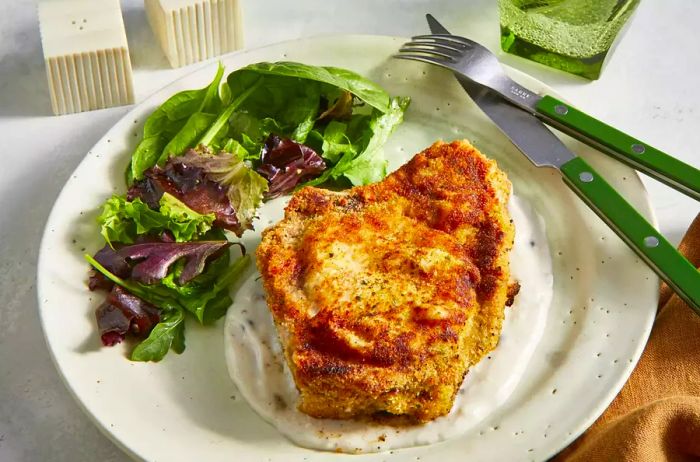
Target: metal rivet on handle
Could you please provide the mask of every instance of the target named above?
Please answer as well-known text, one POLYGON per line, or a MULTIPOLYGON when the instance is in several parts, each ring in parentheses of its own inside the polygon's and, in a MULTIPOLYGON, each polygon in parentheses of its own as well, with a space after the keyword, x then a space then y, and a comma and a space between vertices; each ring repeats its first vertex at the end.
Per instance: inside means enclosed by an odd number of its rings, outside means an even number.
POLYGON ((648 236, 644 238, 644 244, 645 246, 650 248, 657 247, 659 244, 659 240, 657 237, 653 236, 648 236))
POLYGON ((584 171, 579 174, 579 178, 582 182, 587 183, 589 183, 593 181, 594 177, 592 173, 590 172, 584 171))
POLYGON ((568 108, 564 105, 559 104, 554 107, 556 113, 562 115, 566 115, 568 112, 568 108))
POLYGON ((634 153, 639 154, 643 154, 645 151, 645 146, 641 144, 635 143, 636 144, 632 144, 631 148, 634 153))

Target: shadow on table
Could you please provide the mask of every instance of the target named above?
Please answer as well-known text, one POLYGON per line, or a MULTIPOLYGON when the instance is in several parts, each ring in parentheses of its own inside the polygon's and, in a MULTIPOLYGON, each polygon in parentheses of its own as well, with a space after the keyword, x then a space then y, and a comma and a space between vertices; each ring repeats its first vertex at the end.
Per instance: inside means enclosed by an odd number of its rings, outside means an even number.
POLYGON ((43 55, 39 43, 28 52, 26 50, 21 53, 9 53, 0 60, 0 116, 26 117, 31 116, 47 116, 52 114, 43 55))
POLYGON ((132 66, 135 69, 153 70, 160 69, 170 69, 170 65, 161 49, 155 36, 148 22, 144 9, 141 6, 137 8, 123 8, 123 15, 128 42, 129 50, 132 66))

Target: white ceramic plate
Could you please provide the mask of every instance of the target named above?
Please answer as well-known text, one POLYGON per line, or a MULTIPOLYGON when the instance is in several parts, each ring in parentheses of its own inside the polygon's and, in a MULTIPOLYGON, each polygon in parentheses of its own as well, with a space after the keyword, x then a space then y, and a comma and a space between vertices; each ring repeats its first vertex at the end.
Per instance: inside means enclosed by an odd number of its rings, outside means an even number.
MULTIPOLYGON (((463 436, 437 445, 374 454, 350 456, 311 451, 293 445, 249 408, 228 378, 223 351, 223 320, 207 329, 190 322, 187 326, 187 349, 183 355, 170 354, 159 364, 132 363, 125 358, 126 347, 101 348, 92 312, 103 297, 86 289, 87 267, 81 254, 95 252, 102 244, 94 221, 100 204, 113 193, 124 193, 122 174, 147 114, 176 91, 204 86, 216 71, 213 63, 159 91, 139 105, 109 131, 86 156, 60 194, 48 220, 41 247, 38 274, 40 313, 48 346, 69 390, 102 430, 133 457, 146 460, 191 461, 323 461, 339 458, 367 461, 545 460, 574 439, 602 412, 622 386, 638 360, 649 333, 656 310, 658 280, 615 235, 566 188, 556 172, 532 167, 466 96, 453 78, 442 70, 388 58, 405 39, 379 36, 331 36, 293 41, 223 57, 228 71, 258 61, 293 60, 314 64, 347 67, 373 79, 396 95, 410 95, 413 99, 403 125, 394 133, 385 150, 393 168, 437 139, 469 138, 485 153, 496 159, 511 179, 519 196, 528 201, 545 220, 554 273, 554 300, 547 314, 545 330, 523 377, 509 399, 463 436)), ((654 221, 644 188, 634 171, 566 137, 566 144, 589 161, 647 218, 654 221)), ((541 83, 511 69, 513 78, 535 91, 554 93, 541 83)))

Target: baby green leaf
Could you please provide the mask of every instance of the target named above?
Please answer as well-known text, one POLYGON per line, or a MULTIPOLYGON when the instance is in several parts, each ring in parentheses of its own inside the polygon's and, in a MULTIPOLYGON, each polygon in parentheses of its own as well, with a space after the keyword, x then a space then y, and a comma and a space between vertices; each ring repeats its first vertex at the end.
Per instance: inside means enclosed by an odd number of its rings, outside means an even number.
POLYGON ((265 75, 293 77, 325 83, 348 91, 361 100, 382 112, 386 112, 389 107, 390 99, 388 94, 379 86, 370 80, 358 74, 348 70, 331 67, 324 67, 308 65, 294 62, 280 62, 272 63, 264 62, 249 65, 232 73, 228 76, 228 83, 232 90, 236 87, 236 82, 244 78, 245 74, 255 73, 265 75))
POLYGON ((217 113, 220 109, 222 104, 219 95, 219 89, 224 70, 223 66, 219 64, 216 75, 210 84, 203 88, 195 90, 188 90, 177 93, 169 98, 150 115, 144 123, 143 138, 132 155, 131 170, 131 177, 138 180, 142 178, 144 171, 156 164, 165 146, 182 130, 184 126, 195 113, 217 113))
POLYGON ((132 352, 130 359, 133 361, 160 361, 167 353, 172 346, 177 353, 181 353, 185 349, 184 338, 184 314, 181 308, 163 313, 161 320, 153 329, 147 338, 137 345, 132 352))
POLYGON ((138 198, 128 202, 124 196, 113 196, 104 203, 102 211, 97 220, 101 228, 101 234, 110 245, 115 242, 128 244, 133 243, 137 235, 146 234, 158 234, 165 230, 170 231, 177 242, 189 241, 201 236, 210 230, 215 219, 214 214, 201 214, 191 209, 172 195, 164 193, 160 200, 160 210, 153 210, 138 198))

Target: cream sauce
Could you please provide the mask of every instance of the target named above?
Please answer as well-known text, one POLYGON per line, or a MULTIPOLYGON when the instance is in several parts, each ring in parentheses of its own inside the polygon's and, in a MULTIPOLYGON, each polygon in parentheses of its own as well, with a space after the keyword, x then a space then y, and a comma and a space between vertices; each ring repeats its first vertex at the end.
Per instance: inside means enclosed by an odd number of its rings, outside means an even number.
MULTIPOLYGON (((507 308, 501 337, 497 348, 468 372, 449 414, 426 424, 399 428, 362 422, 311 418, 297 410, 298 392, 284 358, 274 323, 266 305, 264 291, 257 272, 244 283, 236 295, 235 302, 228 312, 225 325, 225 354, 230 375, 242 395, 256 412, 288 438, 300 446, 321 450, 354 453, 375 452, 406 447, 425 445, 455 437, 470 430, 502 404, 511 394, 520 380, 543 333, 546 315, 552 300, 553 285, 552 266, 543 221, 525 201, 513 195, 509 204, 509 209, 516 228, 516 237, 510 260, 513 279, 519 281, 521 289, 512 307, 507 308)), ((260 216, 270 223, 282 218, 284 203, 277 200, 260 216)))

